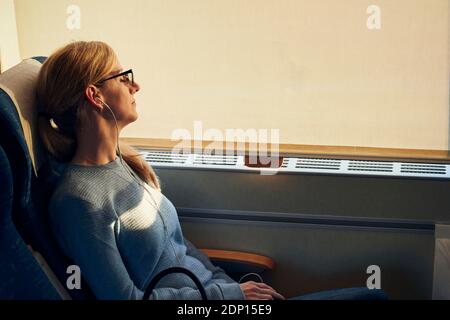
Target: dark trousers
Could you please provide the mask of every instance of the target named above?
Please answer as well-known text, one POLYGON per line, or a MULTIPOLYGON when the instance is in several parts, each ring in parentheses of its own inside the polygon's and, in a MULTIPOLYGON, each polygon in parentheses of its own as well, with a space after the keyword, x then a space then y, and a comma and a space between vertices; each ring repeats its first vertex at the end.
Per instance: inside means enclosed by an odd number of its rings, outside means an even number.
POLYGON ((348 288, 331 290, 312 293, 290 298, 287 300, 387 300, 388 298, 387 294, 383 291, 379 289, 370 289, 363 287, 356 287, 354 288, 348 288))

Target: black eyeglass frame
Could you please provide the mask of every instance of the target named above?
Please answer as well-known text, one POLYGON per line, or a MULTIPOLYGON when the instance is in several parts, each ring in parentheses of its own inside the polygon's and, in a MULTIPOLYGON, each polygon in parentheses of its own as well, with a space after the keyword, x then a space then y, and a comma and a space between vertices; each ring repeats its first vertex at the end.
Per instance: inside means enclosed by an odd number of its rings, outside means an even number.
POLYGON ((134 77, 133 70, 131 69, 124 71, 120 73, 109 77, 105 79, 100 80, 98 83, 98 84, 102 84, 106 81, 122 76, 126 75, 131 74, 131 85, 134 85, 134 77))

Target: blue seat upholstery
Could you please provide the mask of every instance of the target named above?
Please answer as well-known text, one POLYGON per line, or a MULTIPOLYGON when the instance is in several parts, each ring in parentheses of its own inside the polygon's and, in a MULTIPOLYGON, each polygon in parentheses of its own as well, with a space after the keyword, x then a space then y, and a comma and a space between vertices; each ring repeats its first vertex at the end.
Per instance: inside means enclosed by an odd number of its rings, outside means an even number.
POLYGON ((13 177, 8 159, 2 147, 0 145, 0 182, 1 186, 0 201, 0 299, 59 299, 59 295, 52 285, 34 257, 19 234, 12 220, 13 194, 13 177))
MULTIPOLYGON (((39 299, 60 298, 58 292, 49 281, 27 247, 29 245, 42 255, 61 284, 65 285, 68 276, 67 267, 73 263, 62 253, 52 235, 48 222, 47 209, 50 196, 58 177, 55 172, 50 156, 42 151, 38 175, 35 175, 36 161, 30 154, 30 147, 25 138, 23 122, 23 118, 31 123, 36 121, 32 118, 26 118, 26 114, 17 112, 22 107, 17 105, 19 100, 15 92, 6 91, 0 88, 0 143, 2 153, 0 173, 2 189, 0 224, 0 299, 8 298, 39 299)), ((87 285, 83 281, 81 290, 72 290, 68 292, 72 298, 78 299, 94 298, 87 285)), ((35 93, 34 89, 38 71, 27 75, 28 86, 32 83, 30 91, 25 93, 34 101, 35 93)), ((8 72, 8 77, 19 78, 20 86, 20 73, 24 66, 22 64, 21 69, 17 66, 0 75, 0 81, 8 72), (20 71, 17 76, 13 74, 15 68, 20 71)), ((46 58, 40 57, 35 61, 41 62, 46 58)))

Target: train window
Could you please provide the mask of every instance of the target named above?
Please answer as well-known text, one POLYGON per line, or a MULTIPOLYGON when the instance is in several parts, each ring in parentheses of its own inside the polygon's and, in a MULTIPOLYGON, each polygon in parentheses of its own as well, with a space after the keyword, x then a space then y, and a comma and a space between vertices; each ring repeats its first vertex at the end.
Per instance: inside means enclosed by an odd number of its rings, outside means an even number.
POLYGON ((286 153, 370 155, 377 151, 365 148, 379 148, 377 152, 391 157, 432 158, 446 159, 448 144, 449 31, 448 26, 449 5, 447 0, 379 1, 372 5, 357 1, 235 1, 90 1, 17 0, 7 9, 16 16, 17 39, 5 38, 17 43, 15 50, 2 50, 4 68, 15 57, 24 58, 39 55, 48 55, 60 46, 73 40, 102 40, 110 44, 117 52, 123 65, 132 68, 142 89, 137 98, 140 120, 124 130, 123 137, 144 139, 139 143, 155 146, 174 147, 179 140, 219 142, 213 148, 228 148, 222 141, 275 143, 286 153), (243 130, 241 136, 230 130, 243 130))

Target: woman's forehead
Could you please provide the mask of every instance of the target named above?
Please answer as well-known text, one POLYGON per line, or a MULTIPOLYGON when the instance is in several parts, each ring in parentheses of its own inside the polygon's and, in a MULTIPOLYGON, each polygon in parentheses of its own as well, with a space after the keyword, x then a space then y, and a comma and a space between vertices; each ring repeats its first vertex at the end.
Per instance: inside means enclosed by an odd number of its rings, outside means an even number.
POLYGON ((116 74, 120 73, 124 70, 123 69, 121 65, 115 65, 112 70, 112 71, 108 73, 108 76, 112 76, 116 74))
POLYGON ((122 72, 123 68, 121 67, 116 67, 108 74, 112 76, 114 75, 122 72))

